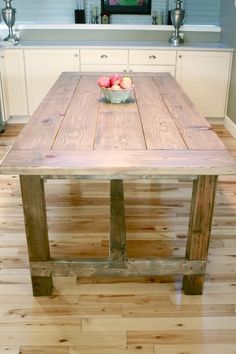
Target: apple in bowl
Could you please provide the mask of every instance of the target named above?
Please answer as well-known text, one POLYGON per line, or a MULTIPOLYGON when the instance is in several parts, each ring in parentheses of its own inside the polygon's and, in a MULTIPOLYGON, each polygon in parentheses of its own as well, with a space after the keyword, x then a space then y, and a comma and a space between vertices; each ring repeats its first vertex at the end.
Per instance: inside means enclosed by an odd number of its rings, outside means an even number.
POLYGON ((122 76, 119 74, 114 74, 110 76, 110 82, 111 86, 118 85, 120 85, 120 83, 122 80, 122 76))
POLYGON ((132 81, 130 77, 123 77, 121 81, 120 82, 120 87, 123 89, 131 89, 133 85, 132 81))
POLYGON ((127 101, 130 96, 131 92, 134 87, 133 83, 131 78, 127 76, 123 76, 119 74, 114 74, 110 76, 101 76, 97 81, 98 85, 100 86, 103 93, 107 101, 114 103, 121 103, 127 101))
POLYGON ((106 88, 110 87, 111 83, 110 82, 110 77, 106 76, 101 76, 97 81, 98 85, 101 87, 106 88))

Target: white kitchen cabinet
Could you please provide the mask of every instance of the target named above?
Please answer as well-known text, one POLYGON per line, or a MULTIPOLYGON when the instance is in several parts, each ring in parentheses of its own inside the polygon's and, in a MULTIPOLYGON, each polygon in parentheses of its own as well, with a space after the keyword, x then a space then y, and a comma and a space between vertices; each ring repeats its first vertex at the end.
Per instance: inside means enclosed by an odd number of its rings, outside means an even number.
POLYGON ((175 78, 176 58, 176 51, 160 50, 152 49, 142 50, 136 49, 138 50, 129 50, 129 71, 134 72, 170 72, 175 78))
POLYGON ((28 107, 26 90, 25 77, 23 50, 19 49, 6 49, 1 51, 1 68, 2 90, 3 98, 4 102, 3 107, 4 112, 3 113, 4 119, 7 120, 12 116, 18 115, 22 115, 24 116, 28 115, 28 107))
POLYGON ((60 74, 64 71, 79 71, 80 69, 79 51, 72 49, 25 49, 25 60, 26 74, 27 90, 29 105, 29 113, 32 114, 53 85, 60 74))
POLYGON ((226 112, 231 64, 232 58, 232 52, 222 51, 198 50, 158 49, 144 49, 140 48, 134 49, 109 48, 55 49, 51 47, 42 49, 22 49, 14 48, 1 50, 1 79, 3 95, 3 104, 6 118, 15 115, 23 115, 32 114, 56 80, 62 71, 103 72, 169 72, 175 77, 202 114, 207 117, 224 117, 226 112))
POLYGON ((177 80, 196 106, 197 109, 206 117, 224 117, 226 113, 227 100, 232 56, 231 52, 199 51, 178 51, 177 55, 176 78, 177 80))
POLYGON ((128 50, 122 49, 110 49, 105 48, 105 49, 80 49, 81 69, 82 72, 123 72, 127 71, 128 67, 128 50))

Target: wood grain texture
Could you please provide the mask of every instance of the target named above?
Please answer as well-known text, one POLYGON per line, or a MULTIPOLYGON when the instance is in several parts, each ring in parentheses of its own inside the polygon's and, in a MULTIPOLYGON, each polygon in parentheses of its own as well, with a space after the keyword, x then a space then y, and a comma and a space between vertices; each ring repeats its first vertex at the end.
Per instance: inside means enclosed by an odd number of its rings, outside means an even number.
POLYGON ((216 150, 154 150, 143 151, 137 150, 120 151, 116 156, 113 151, 108 151, 104 152, 100 151, 60 151, 20 150, 22 151, 11 150, 3 161, 0 167, 0 174, 49 175, 80 176, 85 178, 110 179, 147 178, 159 176, 169 176, 220 175, 236 174, 236 161, 227 150, 214 151, 216 150))
MULTIPOLYGON (((189 223, 189 231, 186 250, 186 258, 190 260, 207 260, 211 231, 212 221, 214 206, 217 181, 217 176, 202 176, 193 182, 193 192, 189 223)), ((204 282, 204 276, 186 276, 183 280, 183 289, 186 294, 202 294, 204 282)))
POLYGON ((63 73, 19 136, 13 148, 0 166, 0 173, 64 175, 76 175, 120 179, 130 177, 148 178, 152 175, 196 175, 204 175, 234 174, 236 170, 236 162, 226 151, 225 147, 203 117, 197 113, 192 103, 172 76, 168 74, 154 74, 134 75, 133 79, 135 83, 134 94, 127 103, 119 104, 110 104, 100 97, 100 90, 96 82, 97 76, 77 73, 63 73))
POLYGON ((12 149, 20 150, 23 149, 51 149, 67 110, 80 79, 80 75, 77 73, 64 73, 59 78, 54 85, 38 108, 22 131, 12 149))
POLYGON ((183 353, 200 354, 205 353, 224 354, 233 354, 235 353, 236 345, 234 344, 220 344, 222 343, 214 344, 210 344, 204 343, 206 344, 192 344, 170 345, 155 345, 155 354, 179 354, 183 353))
POLYGON ((179 257, 164 257, 166 258, 144 259, 140 259, 114 260, 110 261, 98 260, 95 261, 91 259, 89 260, 54 260, 46 262, 31 262, 31 269, 33 276, 47 277, 51 275, 54 276, 80 276, 84 277, 103 276, 132 277, 144 276, 185 275, 191 275, 195 274, 200 275, 205 275, 205 261, 189 261, 179 257))
POLYGON ((122 105, 122 107, 118 104, 107 104, 104 98, 101 101, 99 107, 97 129, 95 139, 94 150, 113 150, 146 149, 146 144, 145 139, 143 135, 142 125, 140 120, 138 108, 134 98, 131 96, 130 100, 126 104, 122 105))
POLYGON ((124 261, 127 257, 126 231, 125 220, 125 204, 124 199, 123 180, 111 180, 110 183, 110 233, 109 256, 110 261, 124 261))
MULTIPOLYGON (((44 193, 44 183, 39 176, 21 176, 20 178, 22 198, 25 222, 25 226, 28 249, 29 261, 46 261, 50 259, 50 254, 48 236, 48 232, 46 214, 46 209, 44 193)), ((43 277, 32 275, 32 280, 33 292, 35 296, 50 295, 53 287, 51 276, 43 277)))
MULTIPOLYGON (((141 344, 152 344, 159 345, 157 344, 166 345, 176 345, 197 344, 201 343, 206 344, 231 344, 236 345, 235 340, 236 334, 236 330, 184 330, 180 331, 172 330, 168 331, 168 332, 160 330, 154 331, 147 331, 129 331, 127 334, 127 340, 128 344, 140 343, 141 344)), ((214 352, 211 353, 214 354, 214 352)))
POLYGON ((170 112, 170 113, 176 124, 182 137, 187 145, 189 149, 223 149, 225 148, 222 142, 221 142, 204 117, 199 114, 191 101, 173 77, 169 74, 160 74, 154 78, 156 83, 160 90, 164 101, 170 112))
POLYGON ((94 143, 96 131, 98 110, 99 110, 100 89, 96 83, 96 77, 82 77, 80 80, 77 88, 69 106, 64 119, 57 134, 57 136, 53 145, 52 150, 60 150, 65 151, 70 150, 74 151, 79 150, 92 150, 94 143))
POLYGON ((159 90, 152 77, 134 77, 135 90, 135 94, 144 132, 147 148, 148 149, 185 149, 187 148, 177 127, 162 98, 159 90))

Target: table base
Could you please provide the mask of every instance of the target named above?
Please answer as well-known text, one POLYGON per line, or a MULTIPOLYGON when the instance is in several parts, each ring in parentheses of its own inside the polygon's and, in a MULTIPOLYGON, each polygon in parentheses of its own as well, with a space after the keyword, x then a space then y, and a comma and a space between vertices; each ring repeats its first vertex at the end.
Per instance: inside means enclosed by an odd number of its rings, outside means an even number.
POLYGON ((185 257, 168 257, 145 259, 128 259, 126 251, 125 206, 122 180, 110 180, 110 235, 109 256, 108 260, 83 259, 71 260, 54 260, 50 256, 43 177, 25 175, 20 177, 23 207, 24 211, 25 225, 29 257, 33 291, 34 296, 50 296, 53 288, 52 276, 117 276, 121 277, 144 276, 183 275, 183 290, 185 294, 202 294, 210 237, 217 181, 217 176, 198 176, 193 182, 193 187, 186 252, 185 257))

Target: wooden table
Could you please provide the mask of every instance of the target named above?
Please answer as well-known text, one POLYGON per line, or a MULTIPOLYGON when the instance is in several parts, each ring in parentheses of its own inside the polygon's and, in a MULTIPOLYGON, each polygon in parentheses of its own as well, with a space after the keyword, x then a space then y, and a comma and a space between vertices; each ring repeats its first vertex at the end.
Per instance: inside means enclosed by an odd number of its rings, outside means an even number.
POLYGON ((82 75, 78 73, 63 73, 48 94, 25 127, 1 164, 0 170, 2 174, 20 174, 20 180, 33 290, 34 296, 50 295, 53 287, 52 276, 71 276, 114 275, 123 277, 142 275, 183 275, 183 289, 186 294, 201 294, 203 290, 204 277, 206 265, 217 181, 217 176, 223 174, 236 174, 236 164, 207 122, 195 109, 192 103, 171 75, 167 74, 154 74, 132 75, 135 86, 133 97, 126 104, 112 104, 105 101, 96 82, 98 75, 82 75), (184 258, 128 259, 126 252, 125 212, 123 190, 123 179, 156 179, 163 176, 170 177, 193 177, 193 188, 186 254, 184 258), (52 259, 50 255, 44 193, 44 178, 61 178, 96 179, 110 179, 111 198, 110 203, 110 248, 109 259, 97 260, 78 259, 70 261, 52 259))

